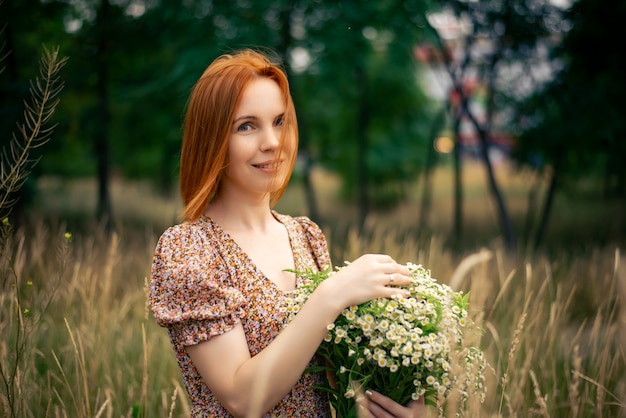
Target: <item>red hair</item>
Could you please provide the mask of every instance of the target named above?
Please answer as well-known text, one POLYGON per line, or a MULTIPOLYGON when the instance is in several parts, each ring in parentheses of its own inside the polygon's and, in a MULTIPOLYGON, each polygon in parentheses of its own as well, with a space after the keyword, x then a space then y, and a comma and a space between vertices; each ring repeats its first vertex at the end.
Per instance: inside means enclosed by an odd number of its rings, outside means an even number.
MULTIPOLYGON (((184 207, 182 217, 188 221, 198 219, 212 199, 218 194, 228 162, 228 152, 231 127, 236 109, 241 99, 244 89, 251 80, 261 77, 269 78, 277 83, 282 92, 286 108, 284 117, 280 148, 286 150, 290 173, 292 172, 296 158, 298 137, 297 120, 286 74, 279 65, 262 53, 246 49, 237 53, 222 55, 210 64, 193 88, 187 107, 184 129, 180 163, 180 191, 184 207)), ((291 176, 287 175, 280 189, 270 195, 271 206, 275 204, 284 192, 291 176)))

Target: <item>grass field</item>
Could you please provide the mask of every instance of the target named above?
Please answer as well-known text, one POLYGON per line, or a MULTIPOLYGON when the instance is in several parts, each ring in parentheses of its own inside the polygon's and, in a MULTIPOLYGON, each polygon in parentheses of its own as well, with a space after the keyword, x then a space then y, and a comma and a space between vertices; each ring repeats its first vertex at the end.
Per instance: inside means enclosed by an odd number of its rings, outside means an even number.
MULTIPOLYGON (((451 176, 446 169, 435 172, 433 203, 426 234, 418 230, 420 184, 414 185, 408 202, 393 210, 373 214, 363 235, 352 227, 356 209, 340 203, 336 178, 319 171, 314 177, 323 223, 336 263, 354 258, 365 252, 386 252, 400 261, 412 261, 430 268, 433 276, 459 290, 470 291, 471 318, 485 331, 480 341, 489 362, 486 402, 465 411, 469 416, 494 417, 626 417, 626 262, 624 242, 624 208, 612 203, 591 201, 574 203, 565 195, 557 199, 553 226, 549 229, 550 251, 506 253, 500 241, 493 209, 480 167, 468 166, 465 172, 465 241, 461 251, 452 251, 448 243, 452 217, 451 176)), ((0 416, 13 417, 188 417, 188 402, 165 330, 156 326, 146 306, 145 292, 155 241, 165 227, 175 222, 180 205, 177 199, 157 195, 147 183, 114 182, 112 192, 117 233, 108 236, 88 219, 95 210, 95 182, 87 180, 64 183, 55 179, 41 179, 39 200, 28 226, 14 231, 4 224, 0 268, 4 278, 0 298, 0 360, 3 379, 0 383, 0 416)), ((506 188, 507 202, 521 232, 530 188, 537 180, 528 173, 516 173, 502 166, 497 173, 506 188)), ((291 186, 277 209, 290 214, 307 214, 302 189, 291 186)))

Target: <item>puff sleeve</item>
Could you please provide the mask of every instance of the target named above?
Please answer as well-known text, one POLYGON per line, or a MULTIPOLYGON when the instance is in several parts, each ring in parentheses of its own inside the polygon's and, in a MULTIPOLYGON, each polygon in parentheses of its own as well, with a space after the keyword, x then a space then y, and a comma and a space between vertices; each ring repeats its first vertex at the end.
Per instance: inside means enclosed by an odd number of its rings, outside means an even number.
POLYGON ((309 218, 305 216, 302 216, 294 218, 303 230, 305 236, 309 251, 313 256, 320 272, 331 266, 331 261, 327 241, 324 234, 319 226, 309 218))
POLYGON ((156 246, 153 260, 149 290, 149 305, 157 323, 167 328, 173 343, 180 346, 194 345, 230 330, 245 316, 245 299, 242 293, 232 282, 227 265, 207 235, 187 224, 182 224, 170 228, 162 234, 156 246))

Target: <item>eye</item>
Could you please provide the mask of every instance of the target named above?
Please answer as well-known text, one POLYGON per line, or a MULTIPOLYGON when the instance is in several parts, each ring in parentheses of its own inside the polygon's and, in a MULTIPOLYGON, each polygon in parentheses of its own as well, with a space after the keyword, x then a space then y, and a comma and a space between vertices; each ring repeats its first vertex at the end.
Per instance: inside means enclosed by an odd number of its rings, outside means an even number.
POLYGON ((253 127, 251 123, 249 122, 245 122, 237 127, 237 131, 240 132, 247 132, 251 131, 253 127))
POLYGON ((275 126, 283 126, 284 122, 284 115, 280 115, 275 121, 275 126))

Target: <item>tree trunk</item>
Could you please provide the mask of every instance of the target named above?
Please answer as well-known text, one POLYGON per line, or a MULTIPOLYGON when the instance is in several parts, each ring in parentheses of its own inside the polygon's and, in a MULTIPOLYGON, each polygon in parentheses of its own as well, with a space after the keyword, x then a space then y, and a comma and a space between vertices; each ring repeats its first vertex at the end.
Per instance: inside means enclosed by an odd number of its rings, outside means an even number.
POLYGON ((436 162, 437 156, 434 146, 437 136, 445 119, 446 109, 444 108, 439 113, 431 125, 430 137, 431 141, 428 146, 426 161, 423 174, 423 189, 419 214, 419 221, 418 226, 420 231, 429 229, 429 215, 432 198, 432 172, 436 162))
MULTIPOLYGON (((304 190, 308 211, 308 217, 316 223, 321 223, 315 192, 311 176, 313 164, 313 159, 310 152, 306 124, 303 114, 298 114, 299 146, 299 152, 303 162, 302 183, 304 190)), ((290 89, 293 96, 296 84, 296 78, 292 72, 289 63, 289 51, 293 41, 291 29, 292 20, 291 15, 293 9, 289 4, 281 8, 279 18, 282 24, 280 34, 279 44, 277 50, 283 59, 284 67, 288 77, 290 85, 290 89)), ((298 97, 293 97, 294 102, 297 111, 298 97)))
POLYGON ((445 44, 438 31, 430 25, 431 30, 438 42, 439 50, 444 58, 445 68, 450 78, 452 89, 449 93, 448 100, 449 111, 453 120, 454 147, 453 151, 454 171, 454 203, 453 226, 453 245, 459 250, 462 241, 463 219, 463 196, 462 173, 461 149, 460 140, 460 124, 463 113, 466 109, 463 108, 464 93, 462 87, 462 80, 470 62, 471 50, 473 43, 473 38, 469 37, 466 41, 465 46, 465 57, 455 70, 454 65, 454 59, 450 53, 450 49, 445 44), (453 102, 453 96, 460 101, 457 103, 453 102))
POLYGON ((309 150, 309 143, 306 126, 306 121, 304 118, 298 117, 299 141, 299 154, 303 161, 302 181, 308 210, 308 217, 315 222, 319 224, 321 221, 314 187, 311 176, 312 177, 313 159, 309 150))
POLYGON ((367 102, 366 79, 364 69, 361 64, 357 64, 355 73, 356 77, 356 85, 360 87, 360 99, 358 102, 358 110, 356 134, 357 148, 356 155, 358 206, 358 214, 359 230, 363 231, 369 210, 369 198, 368 193, 369 175, 367 163, 368 146, 367 133, 367 128, 369 117, 369 107, 367 102))
POLYGON ((488 96, 485 122, 483 126, 470 111, 468 103, 468 99, 464 92, 461 92, 461 104, 463 113, 470 119, 478 135, 480 145, 479 149, 480 155, 487 172, 489 190, 495 202, 500 228, 504 235, 506 248, 510 251, 514 251, 517 246, 516 238, 514 228, 496 180, 493 168, 489 156, 488 141, 492 124, 494 107, 493 102, 494 81, 496 64, 498 61, 498 54, 494 54, 489 67, 487 87, 488 96))
POLYGON ((453 225, 453 237, 454 247, 458 250, 460 247, 462 239, 463 221, 463 195, 462 172, 461 150, 460 137, 460 115, 455 115, 453 130, 454 136, 453 162, 454 166, 454 202, 453 225))
POLYGON ((549 217, 552 209, 560 175, 560 170, 562 157, 560 154, 554 163, 553 170, 549 186, 544 203, 539 225, 536 231, 534 242, 534 248, 537 249, 543 244, 548 225, 549 217))
POLYGON ((496 204, 500 226, 505 236, 505 242, 508 249, 512 251, 516 249, 516 238, 514 229, 509 215, 505 205, 504 200, 496 181, 493 169, 488 153, 488 146, 486 132, 482 132, 480 135, 480 141, 481 143, 480 152, 487 171, 489 187, 496 204))
POLYGON ((314 186, 312 182, 311 176, 313 164, 313 160, 305 148, 302 154, 304 159, 303 176, 302 180, 307 204, 309 218, 318 224, 321 223, 314 186))
POLYGON ((515 232, 501 193, 499 189, 488 153, 488 133, 478 125, 476 120, 472 117, 471 118, 478 133, 480 142, 480 154, 487 171, 489 189, 496 205, 500 227, 505 237, 505 243, 508 250, 513 251, 516 249, 516 241, 515 232))
POLYGON ((96 71, 97 79, 97 124, 94 136, 96 157, 98 162, 98 201, 96 214, 98 221, 104 225, 107 230, 111 229, 112 221, 112 212, 109 188, 110 173, 109 160, 109 127, 110 121, 108 57, 109 43, 107 33, 110 6, 108 0, 102 0, 98 12, 96 23, 97 67, 96 71))
MULTIPOLYGON (((466 94, 461 84, 465 70, 469 63, 471 55, 471 47, 473 44, 473 37, 467 37, 465 47, 465 58, 459 67, 457 72, 453 71, 452 64, 453 60, 449 52, 437 30, 431 27, 432 31, 436 35, 451 81, 459 96, 460 102, 460 109, 459 120, 464 114, 470 119, 478 134, 480 141, 480 154, 487 170, 490 193, 495 200, 500 226, 505 238, 505 243, 508 250, 514 250, 516 247, 516 241, 514 229, 496 181, 491 163, 488 157, 488 137, 490 129, 493 110, 493 102, 492 97, 493 93, 494 69, 498 61, 499 55, 495 53, 492 58, 489 69, 491 76, 488 81, 489 85, 488 92, 489 96, 487 112, 488 114, 487 119, 486 128, 479 123, 471 112, 468 105, 466 94)), ((458 163, 460 167, 460 161, 459 156, 455 154, 455 170, 458 163)), ((458 147, 458 142, 454 152, 458 147)), ((460 185, 459 179, 457 184, 460 185)))
POLYGON ((540 186, 540 182, 537 178, 529 189, 527 197, 527 205, 525 221, 524 220, 523 235, 521 241, 526 249, 530 248, 531 244, 531 238, 532 233, 535 223, 535 218, 537 211, 537 204, 539 193, 540 186))

